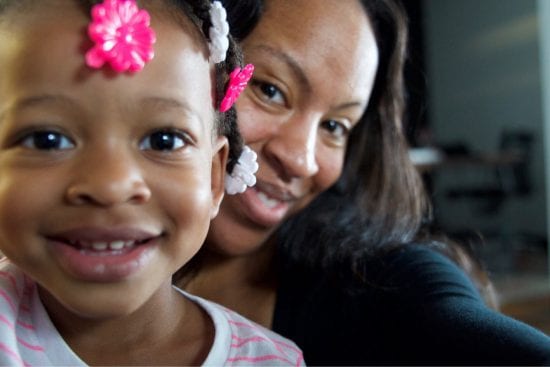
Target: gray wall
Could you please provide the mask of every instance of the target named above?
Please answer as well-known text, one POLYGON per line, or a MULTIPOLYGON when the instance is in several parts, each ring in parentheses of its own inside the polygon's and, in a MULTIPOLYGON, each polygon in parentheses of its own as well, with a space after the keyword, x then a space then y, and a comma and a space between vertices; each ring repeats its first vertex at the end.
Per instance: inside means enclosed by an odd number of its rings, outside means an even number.
MULTIPOLYGON (((544 144, 544 156, 546 177, 550 177, 550 88, 550 1, 546 0, 537 0, 538 10, 540 49, 541 73, 544 130, 543 138, 544 144)), ((547 213, 550 213, 550 196, 546 194, 546 203, 547 213)), ((546 179, 546 193, 550 192, 550 180, 546 179)), ((547 263, 550 264, 550 244, 548 244, 547 263)), ((550 233, 550 216, 547 216, 547 223, 548 233, 550 233)), ((548 266, 548 278, 550 283, 550 266, 548 266)))
POLYGON ((446 193, 450 187, 488 182, 493 179, 492 172, 486 169, 457 167, 438 170, 434 176, 434 199, 436 215, 445 228, 456 229, 465 228, 500 233, 504 236, 527 232, 543 236, 547 233, 546 211, 543 116, 539 26, 537 0, 424 0, 426 58, 429 119, 436 143, 466 142, 473 151, 498 151, 499 137, 502 130, 522 129, 531 131, 535 138, 531 171, 534 192, 526 197, 508 199, 499 211, 488 215, 479 210, 479 204, 469 200, 448 200, 446 193))

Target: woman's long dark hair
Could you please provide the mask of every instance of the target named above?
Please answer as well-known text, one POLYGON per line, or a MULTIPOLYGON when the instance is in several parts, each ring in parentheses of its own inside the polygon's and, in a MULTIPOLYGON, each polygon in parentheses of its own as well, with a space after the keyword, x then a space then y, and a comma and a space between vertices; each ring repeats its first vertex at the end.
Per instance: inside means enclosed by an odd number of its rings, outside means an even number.
MULTIPOLYGON (((285 222, 277 233, 284 250, 298 261, 313 264, 334 264, 335 258, 352 260, 361 258, 364 252, 389 244, 408 242, 414 239, 423 221, 429 217, 429 206, 419 174, 408 157, 408 147, 402 128, 402 118, 404 110, 404 89, 403 72, 405 59, 407 35, 406 15, 400 4, 393 0, 361 0, 376 36, 379 53, 379 64, 369 104, 361 120, 351 133, 347 149, 343 173, 337 183, 300 213, 285 222), (362 239, 361 243, 356 242, 358 234, 362 239), (370 246, 365 246, 364 240, 368 240, 370 246)), ((265 6, 263 0, 223 0, 234 36, 239 40, 244 39, 254 28, 265 6)))
MULTIPOLYGON (((477 262, 458 244, 451 241, 442 235, 435 235, 428 230, 432 219, 431 208, 421 177, 408 156, 408 144, 404 133, 402 120, 405 108, 404 66, 406 59, 407 37, 407 16, 399 0, 360 0, 367 14, 376 37, 379 54, 379 64, 369 104, 360 122, 352 131, 348 144, 343 172, 336 184, 318 197, 300 213, 285 221, 275 234, 280 254, 285 258, 285 265, 292 264, 341 275, 345 280, 350 272, 361 278, 367 261, 384 252, 397 250, 412 244, 417 244, 429 246, 451 258, 470 275, 488 302, 495 304, 492 286, 477 262)), ((227 8, 232 31, 238 40, 242 40, 250 33, 261 16, 264 6, 264 0, 222 0, 227 8)))
POLYGON ((369 104, 359 124, 353 129, 348 145, 343 173, 335 185, 316 199, 307 209, 285 223, 278 233, 283 250, 296 261, 326 268, 347 268, 359 272, 367 255, 388 249, 415 240, 423 223, 430 220, 430 207, 421 178, 408 156, 408 145, 403 131, 402 118, 405 110, 403 73, 406 54, 407 32, 406 14, 400 4, 392 0, 363 0, 362 3, 370 20, 376 38, 379 51, 379 64, 369 104))

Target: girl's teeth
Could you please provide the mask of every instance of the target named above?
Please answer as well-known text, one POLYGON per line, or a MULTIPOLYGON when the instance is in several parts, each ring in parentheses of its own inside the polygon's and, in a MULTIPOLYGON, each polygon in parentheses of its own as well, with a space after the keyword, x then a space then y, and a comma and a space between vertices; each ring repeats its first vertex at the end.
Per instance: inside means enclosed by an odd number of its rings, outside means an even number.
POLYGON ((104 251, 108 249, 111 250, 120 250, 124 248, 125 247, 129 247, 133 246, 134 242, 132 241, 126 241, 119 240, 121 241, 105 242, 96 242, 92 243, 90 247, 95 250, 98 251, 104 251))
POLYGON ((264 205, 271 209, 278 205, 279 203, 279 201, 275 199, 270 198, 264 193, 260 191, 258 191, 258 196, 264 205))
POLYGON ((104 242, 97 242, 92 244, 92 248, 95 250, 102 251, 107 249, 108 245, 108 243, 104 242))
POLYGON ((124 246, 124 242, 122 241, 115 241, 109 244, 109 248, 112 250, 119 250, 123 248, 124 246))

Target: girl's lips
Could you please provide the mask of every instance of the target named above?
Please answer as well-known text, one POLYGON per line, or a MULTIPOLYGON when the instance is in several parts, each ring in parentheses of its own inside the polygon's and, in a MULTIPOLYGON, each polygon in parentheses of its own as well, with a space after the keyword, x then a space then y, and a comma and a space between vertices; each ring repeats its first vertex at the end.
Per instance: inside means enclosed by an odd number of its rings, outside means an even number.
POLYGON ((60 266, 70 274, 80 280, 95 282, 115 282, 131 276, 147 266, 153 257, 153 250, 159 243, 162 236, 146 231, 130 228, 107 229, 103 228, 80 228, 58 233, 46 238, 60 266))
POLYGON ((47 236, 48 238, 59 239, 65 241, 74 243, 78 242, 82 243, 101 242, 128 241, 142 241, 159 236, 158 231, 146 230, 137 227, 127 226, 106 227, 87 226, 83 227, 78 227, 56 232, 47 236))
POLYGON ((271 227, 280 223, 286 215, 290 207, 290 200, 281 200, 270 195, 258 187, 252 187, 245 191, 243 194, 239 195, 239 199, 247 216, 250 220, 263 227, 271 227))

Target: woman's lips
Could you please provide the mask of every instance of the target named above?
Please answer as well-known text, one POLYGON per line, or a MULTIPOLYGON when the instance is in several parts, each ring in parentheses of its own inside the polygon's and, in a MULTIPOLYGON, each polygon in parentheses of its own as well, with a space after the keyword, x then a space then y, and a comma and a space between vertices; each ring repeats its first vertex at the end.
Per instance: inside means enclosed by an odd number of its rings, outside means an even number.
POLYGON ((162 235, 147 231, 131 228, 123 228, 113 229, 88 227, 69 230, 46 237, 53 253, 60 266, 70 274, 80 280, 95 282, 113 282, 122 280, 135 274, 148 265, 152 258, 154 248, 159 245, 162 235))
POLYGON ((257 185, 257 186, 250 188, 240 195, 239 198, 244 208, 245 213, 250 220, 263 227, 272 227, 279 224, 284 219, 290 208, 292 202, 291 195, 287 194, 280 194, 277 196, 267 191, 262 189, 262 187, 257 185))

